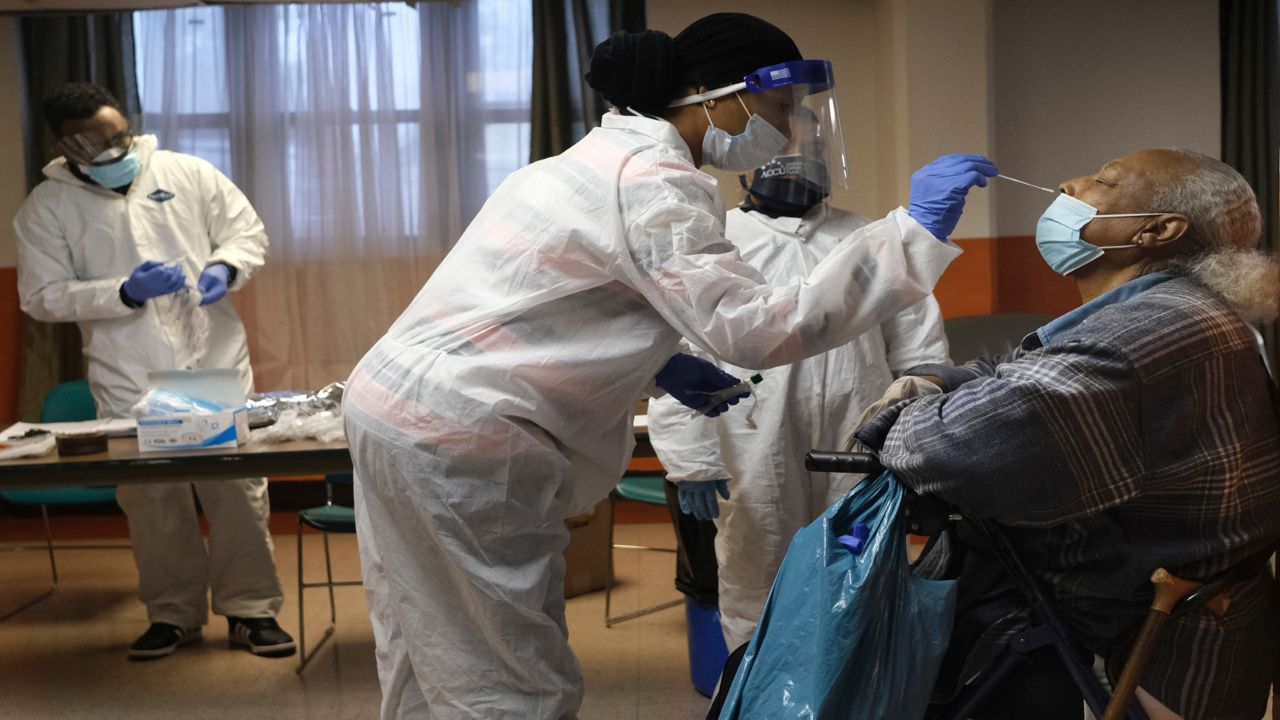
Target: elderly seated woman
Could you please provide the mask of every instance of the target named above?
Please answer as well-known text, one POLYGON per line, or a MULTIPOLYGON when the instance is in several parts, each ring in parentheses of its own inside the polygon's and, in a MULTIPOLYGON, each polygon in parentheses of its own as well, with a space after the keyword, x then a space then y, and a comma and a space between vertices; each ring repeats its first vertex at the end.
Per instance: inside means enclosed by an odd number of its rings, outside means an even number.
MULTIPOLYGON (((1037 244, 1051 268, 1076 280, 1084 303, 1026 337, 1010 356, 953 367, 916 367, 889 392, 914 395, 877 414, 856 433, 909 488, 950 501, 967 517, 992 519, 1001 525, 1072 626, 1083 650, 1109 661, 1122 660, 1153 596, 1149 576, 1157 566, 1194 581, 1233 572, 1225 617, 1193 612, 1171 622, 1137 694, 1153 718, 1257 719, 1264 715, 1280 631, 1266 558, 1280 537, 1280 439, 1274 393, 1251 323, 1275 319, 1280 292, 1275 264, 1254 248, 1261 234, 1257 198, 1239 174, 1216 159, 1183 150, 1146 150, 1108 162, 1096 174, 1067 181, 1037 227, 1037 244)), ((921 568, 959 578, 959 606, 953 638, 934 698, 973 678, 1012 634, 1027 626, 1027 616, 990 553, 960 523, 953 541, 934 546, 921 568)), ((981 718, 1080 718, 1081 696, 1053 659, 1033 657, 998 700, 982 710, 981 718)))

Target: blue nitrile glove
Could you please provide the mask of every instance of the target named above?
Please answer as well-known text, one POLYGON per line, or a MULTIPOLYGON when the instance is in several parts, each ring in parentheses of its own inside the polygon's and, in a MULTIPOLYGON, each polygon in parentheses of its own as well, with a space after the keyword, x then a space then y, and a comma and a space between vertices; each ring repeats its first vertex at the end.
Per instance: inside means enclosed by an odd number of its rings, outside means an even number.
POLYGON ((908 213, 937 238, 944 241, 949 237, 959 220, 964 207, 967 191, 974 186, 983 187, 987 186, 987 178, 997 175, 997 168, 991 161, 981 155, 969 154, 947 154, 922 167, 912 175, 908 213))
POLYGON ((220 263, 215 263, 205 268, 198 279, 197 286, 202 295, 201 305, 213 304, 223 298, 227 294, 230 271, 227 265, 220 263))
POLYGON ((719 516, 718 502, 716 498, 717 493, 726 500, 730 498, 726 479, 719 480, 695 481, 687 480, 677 483, 678 497, 682 512, 693 515, 696 519, 706 521, 711 520, 719 516))
MULTIPOLYGON (((723 371, 712 363, 687 354, 679 353, 670 358, 666 364, 655 377, 656 384, 685 406, 697 410, 702 410, 709 402, 712 395, 721 390, 733 387, 739 383, 739 379, 723 371)), ((721 403, 705 414, 710 417, 714 417, 727 410, 729 406, 735 404, 750 393, 745 393, 721 403)))
POLYGON ((147 260, 137 267, 121 287, 122 292, 138 306, 147 300, 175 292, 185 286, 186 278, 181 266, 168 266, 163 262, 155 260, 147 260))

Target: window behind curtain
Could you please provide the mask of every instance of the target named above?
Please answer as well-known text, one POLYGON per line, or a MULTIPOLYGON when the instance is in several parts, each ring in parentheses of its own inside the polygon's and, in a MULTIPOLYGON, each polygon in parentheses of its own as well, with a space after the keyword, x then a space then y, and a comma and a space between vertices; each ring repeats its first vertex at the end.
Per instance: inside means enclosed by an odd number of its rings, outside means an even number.
POLYGON ((134 24, 143 130, 158 135, 160 147, 201 156, 225 172, 249 198, 263 221, 271 243, 268 261, 233 298, 246 327, 258 390, 313 389, 345 376, 415 296, 497 184, 528 160, 532 79, 532 4, 527 0, 467 0, 461 3, 363 4, 229 5, 134 13, 134 24))
POLYGON ((361 192, 372 184, 399 193, 397 234, 401 240, 428 233, 435 199, 423 200, 423 174, 450 176, 437 153, 424 148, 423 133, 424 87, 433 94, 428 103, 450 97, 466 98, 462 113, 478 137, 458 150, 459 161, 478 175, 459 199, 463 227, 481 203, 510 172, 527 163, 530 125, 531 6, 528 0, 469 0, 469 19, 443 35, 427 32, 425 12, 449 12, 449 8, 414 9, 401 4, 342 6, 275 5, 250 8, 208 7, 134 13, 136 58, 143 131, 158 133, 161 148, 193 154, 210 161, 246 191, 257 206, 265 199, 253 189, 265 163, 281 165, 288 211, 283 234, 260 208, 273 239, 292 244, 295 257, 331 257, 320 236, 336 225, 373 239, 363 252, 401 254, 405 243, 379 249, 376 236, 388 234, 385 212, 375 232, 365 215, 380 212, 361 192), (255 96, 251 87, 264 69, 234 70, 249 46, 266 51, 283 81, 269 97, 285 137, 259 142, 245 153, 245 133, 271 138, 260 108, 247 109, 236 100, 255 96), (319 175, 316 154, 351 154, 341 176, 319 175), (343 204, 316 200, 336 184, 351 186, 351 202, 343 204), (444 71, 429 60, 443 52, 458 55, 454 73, 444 71), (398 154, 396 163, 380 162, 369 147, 385 148, 392 142, 398 154), (345 99, 314 88, 330 87, 345 74, 345 99), (322 53, 307 44, 319 39, 328 43, 322 53), (430 42, 450 44, 448 48, 425 47, 430 42))

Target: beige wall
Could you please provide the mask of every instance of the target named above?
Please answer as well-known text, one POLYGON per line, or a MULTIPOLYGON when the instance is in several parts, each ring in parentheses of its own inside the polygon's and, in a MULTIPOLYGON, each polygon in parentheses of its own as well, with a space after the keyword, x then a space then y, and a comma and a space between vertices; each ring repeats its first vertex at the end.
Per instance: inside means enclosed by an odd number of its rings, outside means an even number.
POLYGON ((22 107, 20 73, 18 53, 17 20, 9 17, 0 17, 0 267, 16 267, 16 247, 11 221, 26 194, 23 135, 20 112, 22 107))
MULTIPOLYGON (((1096 171, 1106 160, 1145 147, 1180 146, 1218 156, 1221 150, 1218 0, 1072 0, 997 1, 994 16, 995 156, 1003 172, 1049 187, 1063 180, 1096 171)), ((1000 235, 1030 235, 1050 196, 1013 187, 1002 187, 996 192, 1000 210, 997 223, 1000 235)))

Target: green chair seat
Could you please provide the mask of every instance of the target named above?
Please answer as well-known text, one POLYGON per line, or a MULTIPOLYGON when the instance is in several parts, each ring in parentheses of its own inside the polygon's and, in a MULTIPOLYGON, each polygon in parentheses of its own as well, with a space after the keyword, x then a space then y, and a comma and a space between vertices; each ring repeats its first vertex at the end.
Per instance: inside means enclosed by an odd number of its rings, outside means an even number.
POLYGON ((323 532, 340 533, 356 533, 356 527, 354 509, 349 507, 338 505, 326 505, 300 511, 299 518, 302 522, 315 529, 323 532))
POLYGON ((61 506, 115 502, 116 496, 115 487, 56 488, 44 490, 13 490, 0 493, 4 500, 16 505, 40 506, 61 506))
POLYGON ((618 496, 623 499, 654 505, 666 505, 666 498, 664 486, 666 479, 661 476, 628 476, 621 479, 615 489, 618 496))

